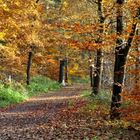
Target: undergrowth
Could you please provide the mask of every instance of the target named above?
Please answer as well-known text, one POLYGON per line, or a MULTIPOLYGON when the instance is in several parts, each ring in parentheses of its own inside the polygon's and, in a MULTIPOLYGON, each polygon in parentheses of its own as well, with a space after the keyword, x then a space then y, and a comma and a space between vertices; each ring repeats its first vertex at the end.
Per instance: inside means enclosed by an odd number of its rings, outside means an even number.
MULTIPOLYGON (((138 125, 135 123, 131 121, 126 120, 126 118, 124 117, 121 118, 121 120, 110 120, 109 114, 110 114, 111 97, 112 97, 110 92, 108 91, 104 91, 100 90, 102 91, 97 95, 92 95, 90 90, 86 90, 84 91, 83 91, 81 95, 84 99, 88 100, 88 102, 85 106, 80 109, 80 112, 85 114, 89 114, 93 116, 93 115, 99 117, 103 117, 103 119, 105 119, 107 125, 109 126, 113 126, 115 131, 117 131, 121 132, 121 131, 129 128, 130 127, 134 128, 138 130, 140 129, 139 125, 138 125)), ((122 105, 121 109, 125 107, 127 103, 128 102, 124 102, 122 105)), ((123 116, 123 112, 120 113, 122 113, 121 115, 123 116)))
POLYGON ((33 77, 33 78, 30 85, 25 87, 27 88, 27 89, 29 93, 28 95, 31 96, 38 94, 39 92, 46 93, 51 90, 56 90, 60 88, 60 84, 59 86, 58 82, 52 80, 46 77, 39 76, 37 77, 33 77))
POLYGON ((48 78, 41 76, 36 76, 38 77, 33 77, 32 81, 31 79, 31 84, 28 86, 25 85, 14 81, 11 83, 0 83, 0 107, 5 107, 9 105, 22 102, 29 98, 29 97, 37 95, 42 93, 46 93, 51 90, 56 90, 60 88, 60 87, 59 83, 48 78))
POLYGON ((27 100, 27 96, 21 92, 19 92, 19 91, 14 89, 13 87, 9 85, 10 86, 4 85, 1 84, 0 87, 0 107, 4 107, 9 105, 12 104, 21 102, 25 100, 26 98, 27 100))
POLYGON ((83 77, 73 76, 75 77, 71 76, 71 78, 70 78, 72 83, 84 83, 82 84, 87 83, 85 84, 89 83, 89 80, 90 82, 88 75, 87 77, 83 77))
POLYGON ((92 90, 86 90, 84 91, 83 91, 81 95, 82 97, 92 101, 95 102, 99 102, 105 104, 110 104, 111 102, 111 92, 110 92, 107 90, 101 90, 99 94, 98 95, 94 95, 91 91, 92 90))
POLYGON ((86 90, 82 92, 81 97, 84 98, 89 101, 86 106, 84 106, 81 110, 81 112, 85 112, 86 113, 96 110, 101 110, 103 114, 105 112, 106 114, 109 110, 111 101, 111 93, 108 91, 104 91, 100 90, 102 91, 97 95, 93 95, 91 92, 91 90, 86 90))

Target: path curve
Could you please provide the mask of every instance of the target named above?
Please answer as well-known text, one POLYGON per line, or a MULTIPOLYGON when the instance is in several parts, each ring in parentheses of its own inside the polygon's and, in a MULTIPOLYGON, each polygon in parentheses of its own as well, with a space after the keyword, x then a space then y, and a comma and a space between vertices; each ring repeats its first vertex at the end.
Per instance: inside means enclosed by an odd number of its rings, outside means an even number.
POLYGON ((52 119, 59 110, 64 107, 68 106, 70 100, 76 99, 80 98, 80 94, 83 90, 87 89, 87 86, 79 84, 77 84, 77 85, 65 87, 59 90, 60 91, 55 91, 35 97, 31 98, 27 101, 14 107, 9 108, 5 110, 0 110, 0 140, 46 140, 50 138, 45 138, 45 137, 42 130, 44 125, 48 125, 48 121, 52 119), (34 128, 36 131, 38 128, 38 131, 33 132, 34 128), (42 135, 42 137, 38 137, 42 135))

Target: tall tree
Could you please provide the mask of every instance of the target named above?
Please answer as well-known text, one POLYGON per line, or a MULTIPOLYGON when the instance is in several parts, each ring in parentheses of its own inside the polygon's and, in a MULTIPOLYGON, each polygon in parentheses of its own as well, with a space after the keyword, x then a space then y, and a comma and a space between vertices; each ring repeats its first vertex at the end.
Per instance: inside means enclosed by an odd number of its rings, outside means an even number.
MULTIPOLYGON (((125 65, 126 63, 128 53, 130 48, 132 44, 133 39, 134 37, 137 24, 134 19, 133 21, 131 29, 131 33, 130 31, 129 36, 126 42, 124 43, 122 36, 123 32, 123 8, 124 0, 118 0, 116 1, 117 9, 117 17, 116 15, 117 24, 116 28, 117 34, 117 38, 116 45, 117 45, 115 49, 115 57, 114 72, 114 76, 113 91, 112 95, 111 112, 111 119, 116 119, 120 118, 120 113, 118 111, 119 106, 120 108, 121 102, 121 95, 124 78, 125 65)), ((138 14, 135 15, 138 16, 138 14)))
MULTIPOLYGON (((99 92, 99 90, 101 82, 102 66, 103 62, 102 64, 103 60, 103 53, 101 48, 99 48, 98 50, 97 48, 96 61, 95 68, 94 72, 95 72, 93 79, 93 91, 91 91, 95 94, 98 94, 99 92)), ((98 15, 100 27, 99 28, 99 39, 98 37, 96 43, 102 44, 103 40, 102 38, 104 30, 104 24, 103 26, 104 22, 105 19, 103 15, 102 4, 102 0, 98 0, 97 4, 98 6, 97 11, 98 9, 98 15)))

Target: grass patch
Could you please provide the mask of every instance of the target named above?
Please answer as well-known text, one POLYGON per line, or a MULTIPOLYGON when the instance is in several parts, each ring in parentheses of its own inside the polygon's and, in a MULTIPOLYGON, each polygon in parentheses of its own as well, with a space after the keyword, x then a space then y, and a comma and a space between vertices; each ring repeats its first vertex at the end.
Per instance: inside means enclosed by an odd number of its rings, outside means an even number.
POLYGON ((72 83, 84 83, 82 84, 86 83, 89 83, 90 81, 89 77, 88 76, 86 77, 82 77, 74 76, 76 77, 72 77, 70 78, 72 83))
POLYGON ((30 96, 38 95, 39 92, 46 93, 51 90, 56 90, 60 88, 60 84, 57 82, 50 79, 46 77, 40 76, 36 76, 38 77, 33 77, 33 78, 30 85, 26 87, 28 91, 29 94, 27 95, 30 96))
POLYGON ((83 97, 92 101, 98 102, 99 101, 101 103, 110 104, 111 100, 111 93, 109 91, 105 90, 101 90, 99 94, 97 95, 92 94, 91 91, 92 90, 86 90, 82 92, 81 97, 83 97))
POLYGON ((15 90, 12 86, 8 86, 2 85, 0 87, 0 107, 4 107, 9 105, 12 104, 21 102, 27 99, 27 96, 25 94, 21 93, 20 92, 15 90))
POLYGON ((33 96, 43 93, 46 93, 51 90, 56 90, 60 88, 60 84, 57 82, 45 77, 41 76, 36 76, 38 77, 33 77, 32 82, 31 80, 31 85, 27 86, 26 85, 22 85, 21 83, 14 82, 14 81, 10 84, 5 83, 7 84, 0 83, 0 107, 5 107, 9 105, 19 103, 24 101, 30 97, 33 96))

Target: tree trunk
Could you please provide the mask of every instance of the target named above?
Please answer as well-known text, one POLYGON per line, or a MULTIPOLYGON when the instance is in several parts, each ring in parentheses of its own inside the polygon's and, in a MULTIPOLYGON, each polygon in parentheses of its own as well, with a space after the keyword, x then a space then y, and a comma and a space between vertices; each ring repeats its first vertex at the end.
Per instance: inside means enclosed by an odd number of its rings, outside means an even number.
POLYGON ((60 64, 59 77, 59 83, 61 83, 61 85, 64 81, 64 69, 65 61, 64 60, 60 60, 60 64))
POLYGON ((65 82, 68 83, 68 59, 66 57, 65 62, 65 82))
MULTIPOLYGON (((138 89, 139 89, 139 85, 137 84, 139 84, 140 76, 139 72, 140 68, 139 64, 140 66, 140 57, 139 56, 140 52, 139 43, 140 39, 137 38, 136 42, 136 46, 135 50, 136 52, 136 58, 135 62, 136 60, 135 65, 135 72, 136 70, 135 77, 135 88, 138 89)), ((138 36, 139 35, 139 31, 137 28, 136 35, 138 36)))
POLYGON ((32 61, 32 54, 33 56, 32 51, 30 51, 28 57, 27 70, 26 75, 27 73, 27 81, 26 82, 28 86, 30 83, 30 72, 32 61))
POLYGON ((119 119, 120 117, 120 113, 118 111, 119 106, 120 108, 121 102, 121 95, 120 95, 122 91, 122 89, 124 77, 125 63, 126 65, 127 56, 132 43, 134 37, 137 24, 138 23, 134 23, 132 26, 132 30, 127 41, 126 45, 121 45, 121 48, 117 47, 116 46, 115 58, 114 75, 113 92, 112 96, 111 111, 111 119, 119 119))
MULTIPOLYGON (((102 68, 103 62, 103 56, 102 58, 103 54, 102 49, 98 49, 97 51, 96 62, 94 73, 93 82, 93 88, 92 93, 96 95, 99 93, 99 92, 101 81, 102 68)), ((102 0, 98 0, 98 13, 100 26, 99 33, 99 34, 102 36, 97 39, 97 43, 102 44, 103 40, 102 41, 102 37, 104 30, 103 23, 104 25, 104 19, 102 9, 102 0)))
POLYGON ((89 57, 89 62, 88 60, 89 64, 89 72, 90 82, 90 86, 93 87, 93 68, 92 63, 93 65, 91 52, 89 49, 88 53, 89 57))
POLYGON ((117 47, 115 49, 115 59, 114 70, 114 74, 113 91, 112 97, 111 110, 111 119, 118 118, 120 117, 118 116, 120 116, 118 111, 117 110, 120 106, 121 98, 120 94, 122 91, 122 87, 124 76, 124 65, 126 61, 126 56, 124 56, 124 51, 125 51, 123 42, 122 38, 119 38, 120 35, 122 35, 123 29, 123 17, 122 6, 124 2, 124 0, 117 0, 117 27, 116 31, 117 31, 118 38, 116 42, 117 47))
POLYGON ((93 68, 91 64, 90 69, 90 84, 92 88, 93 86, 93 68))
POLYGON ((95 65, 96 68, 94 72, 94 76, 93 79, 94 77, 93 82, 93 92, 96 96, 99 92, 101 79, 101 75, 102 71, 101 73, 102 69, 102 50, 100 49, 97 50, 97 54, 96 67, 95 65))
POLYGON ((120 107, 121 103, 121 98, 120 93, 122 92, 122 88, 124 77, 124 66, 126 62, 126 57, 123 53, 121 54, 120 55, 120 51, 116 53, 115 56, 115 61, 114 74, 114 78, 113 89, 112 102, 111 107, 112 115, 111 113, 111 118, 114 118, 119 117, 119 114, 116 109, 120 107))
POLYGON ((122 5, 124 1, 125 0, 117 0, 117 32, 118 37, 117 42, 116 41, 117 47, 115 49, 115 57, 114 74, 113 92, 112 97, 111 110, 111 114, 110 114, 111 119, 119 119, 120 117, 120 113, 118 111, 119 106, 120 108, 121 102, 121 95, 120 95, 122 91, 123 82, 124 78, 124 73, 126 61, 128 53, 132 43, 136 28, 137 24, 135 22, 132 26, 132 29, 126 44, 124 44, 122 38, 119 38, 123 31, 123 27, 122 12, 122 5))

